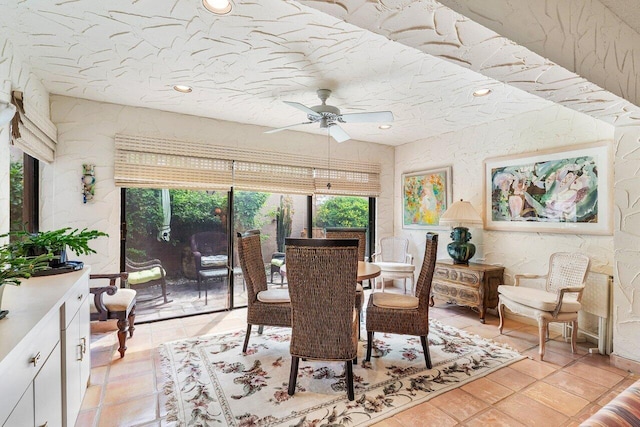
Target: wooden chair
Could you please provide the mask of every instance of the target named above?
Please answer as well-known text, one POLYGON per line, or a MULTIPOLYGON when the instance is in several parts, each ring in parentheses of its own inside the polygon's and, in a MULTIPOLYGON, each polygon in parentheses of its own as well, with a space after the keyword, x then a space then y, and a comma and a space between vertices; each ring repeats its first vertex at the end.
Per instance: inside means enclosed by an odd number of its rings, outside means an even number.
POLYGON ((292 332, 290 350, 292 358, 288 394, 295 395, 298 368, 300 359, 313 359, 345 362, 348 399, 354 401, 354 389, 352 364, 357 358, 358 336, 357 332, 358 326, 355 306, 358 257, 357 239, 295 239, 287 238, 286 243, 287 275, 291 300, 292 322, 292 332))
MULTIPOLYGON (((327 227, 325 230, 325 237, 331 239, 342 239, 346 238, 351 239, 358 239, 358 261, 366 261, 366 246, 367 230, 366 228, 346 227, 327 227)), ((359 326, 362 316, 362 309, 364 302, 364 290, 361 282, 358 282, 356 293, 356 306, 358 309, 358 324, 359 326)), ((360 338, 360 328, 358 328, 358 338, 360 338)))
POLYGON ((544 275, 516 275, 514 286, 502 285, 498 287, 499 298, 498 311, 500 318, 499 330, 502 334, 504 323, 504 305, 517 314, 538 320, 539 329, 539 350, 540 360, 544 358, 546 340, 548 336, 548 324, 554 322, 571 323, 572 327, 571 346, 572 352, 576 353, 576 343, 578 327, 578 313, 581 308, 581 300, 587 274, 589 269, 590 261, 588 256, 577 253, 559 252, 551 255, 549 262, 548 273, 544 275), (519 286, 522 279, 539 279, 546 278, 545 289, 539 289, 523 286, 519 286))
POLYGON ((146 299, 139 299, 138 302, 142 302, 151 301, 159 298, 163 298, 165 304, 171 302, 167 297, 168 293, 167 294, 166 272, 159 259, 153 259, 141 262, 135 262, 125 257, 126 270, 129 274, 128 281, 129 288, 144 289, 156 286, 160 286, 161 291, 161 295, 154 296, 146 299))
POLYGON ((415 296, 379 292, 371 294, 366 312, 367 346, 366 360, 370 362, 374 332, 378 332, 419 336, 421 340, 427 369, 431 369, 432 365, 428 345, 427 337, 429 330, 429 298, 437 254, 438 235, 434 233, 427 233, 426 240, 425 255, 418 280, 415 285, 415 296))
POLYGON ((260 230, 251 230, 244 233, 237 233, 237 243, 238 255, 245 281, 247 292, 247 329, 242 352, 246 353, 253 324, 258 326, 260 335, 265 325, 291 327, 291 308, 288 289, 268 289, 264 262, 262 256, 260 230))
POLYGON ((104 279, 109 280, 109 285, 105 286, 98 286, 90 285, 90 291, 94 296, 91 306, 90 320, 105 321, 111 319, 117 319, 119 348, 118 348, 121 358, 125 357, 127 334, 132 338, 135 327, 136 290, 126 288, 128 276, 127 272, 113 274, 92 274, 88 277, 92 280, 104 279), (120 287, 115 283, 120 279, 120 287))
POLYGON ((411 279, 412 287, 414 284, 415 278, 414 274, 415 268, 413 264, 413 257, 408 251, 409 239, 398 237, 385 237, 380 240, 380 250, 371 256, 372 262, 381 268, 381 274, 379 277, 382 281, 382 291, 384 292, 385 286, 384 279, 403 279, 404 283, 404 292, 406 293, 407 289, 406 284, 407 279, 411 279))

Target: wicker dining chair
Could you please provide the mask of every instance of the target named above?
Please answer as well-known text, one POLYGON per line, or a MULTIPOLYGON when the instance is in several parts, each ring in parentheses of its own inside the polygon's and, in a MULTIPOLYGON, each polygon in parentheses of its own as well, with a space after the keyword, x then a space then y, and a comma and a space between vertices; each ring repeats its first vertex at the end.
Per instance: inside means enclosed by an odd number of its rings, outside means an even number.
POLYGON ((358 328, 355 305, 357 270, 357 241, 353 239, 295 239, 287 238, 286 243, 287 275, 292 311, 292 333, 290 345, 290 351, 292 358, 288 394, 295 394, 298 369, 300 359, 311 359, 335 361, 344 361, 347 384, 347 392, 349 400, 354 400, 353 368, 352 363, 357 360, 358 328))
POLYGON ((378 332, 419 336, 421 340, 427 369, 431 369, 432 365, 428 345, 427 337, 429 330, 429 299, 437 254, 438 235, 434 233, 426 233, 425 254, 418 280, 415 285, 415 296, 380 292, 372 293, 369 300, 366 312, 367 346, 366 361, 370 361, 374 336, 374 332, 378 332))
POLYGON ((544 357, 546 341, 548 337, 548 324, 552 322, 570 323, 572 326, 571 345, 572 352, 575 353, 578 328, 578 313, 581 308, 581 300, 590 263, 589 257, 579 253, 559 252, 551 255, 547 275, 520 274, 515 276, 515 286, 505 285, 498 286, 499 301, 497 306, 500 319, 499 330, 502 335, 504 323, 504 306, 515 313, 537 320, 539 327, 539 351, 540 361, 544 357), (546 278, 545 289, 540 289, 524 286, 519 286, 522 279, 539 279, 546 278))
POLYGON ((261 335, 264 326, 272 326, 291 327, 291 308, 288 289, 268 289, 265 267, 262 255, 260 236, 260 230, 251 230, 244 233, 237 233, 237 243, 238 255, 247 290, 247 329, 242 352, 246 353, 253 324, 259 326, 258 331, 261 335))
MULTIPOLYGON (((366 261, 366 244, 367 230, 366 228, 346 227, 327 227, 325 230, 325 234, 326 238, 333 239, 341 238, 358 239, 358 261, 366 261)), ((362 309, 364 302, 364 290, 361 282, 359 282, 356 291, 356 306, 358 310, 358 326, 362 318, 362 309)), ((360 328, 358 328, 358 338, 360 338, 360 328)))

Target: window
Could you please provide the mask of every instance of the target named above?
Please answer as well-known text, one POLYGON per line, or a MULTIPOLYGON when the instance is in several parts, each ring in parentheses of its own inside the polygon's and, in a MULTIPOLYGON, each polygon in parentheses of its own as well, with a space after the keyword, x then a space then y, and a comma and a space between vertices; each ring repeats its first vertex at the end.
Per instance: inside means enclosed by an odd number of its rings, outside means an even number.
POLYGON ((10 148, 10 231, 16 231, 25 229, 30 232, 34 232, 38 231, 39 222, 38 207, 39 182, 38 175, 39 167, 38 160, 24 153, 16 147, 12 146, 10 148))

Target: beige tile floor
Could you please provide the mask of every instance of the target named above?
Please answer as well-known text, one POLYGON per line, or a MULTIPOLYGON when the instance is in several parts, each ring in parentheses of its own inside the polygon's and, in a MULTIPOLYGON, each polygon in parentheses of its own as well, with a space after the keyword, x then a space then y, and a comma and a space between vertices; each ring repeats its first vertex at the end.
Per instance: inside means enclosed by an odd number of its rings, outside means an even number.
MULTIPOLYGON (((436 426, 576 426, 636 380, 637 376, 611 366, 608 357, 588 352, 589 343, 579 344, 578 354, 571 354, 570 345, 557 335, 548 343, 544 363, 537 360, 537 328, 511 320, 506 322, 504 335, 498 334, 498 318, 488 313, 486 325, 479 323, 477 314, 470 309, 437 302, 430 312, 431 317, 448 324, 484 337, 508 344, 529 357, 378 423, 378 427, 436 426)), ((246 310, 231 311, 138 325, 133 338, 129 340, 125 359, 119 359, 114 322, 92 323, 92 368, 91 379, 76 426, 168 426, 174 424, 166 422, 165 397, 163 390, 163 380, 157 348, 161 343, 187 337, 245 328, 246 310)))

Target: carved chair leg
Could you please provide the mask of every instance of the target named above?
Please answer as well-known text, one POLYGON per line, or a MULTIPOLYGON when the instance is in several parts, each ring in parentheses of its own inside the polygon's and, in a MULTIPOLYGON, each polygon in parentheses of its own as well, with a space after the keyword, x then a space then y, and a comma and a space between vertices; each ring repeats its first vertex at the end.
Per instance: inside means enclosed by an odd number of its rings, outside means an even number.
POLYGON ((500 302, 499 302, 497 307, 500 321, 499 324, 499 331, 501 335, 503 333, 504 321, 504 305, 500 302))
POLYGON ((544 355, 545 351, 547 331, 548 325, 547 321, 543 319, 539 319, 541 320, 538 320, 539 324, 539 351, 540 359, 542 362, 544 355))
POLYGON ((292 396, 295 392, 297 377, 298 368, 299 362, 299 357, 295 356, 292 356, 290 376, 289 381, 288 390, 288 394, 292 396))
POLYGON ((578 322, 579 321, 575 320, 571 322, 572 324, 572 328, 571 345, 572 353, 576 353, 577 351, 576 343, 577 341, 578 326, 578 322))
POLYGON ((122 359, 125 355, 126 349, 127 349, 126 344, 127 334, 129 327, 129 323, 128 318, 124 317, 117 321, 118 332, 117 334, 118 336, 119 346, 118 350, 122 359))
POLYGON ((371 357, 372 345, 373 341, 374 333, 373 331, 367 331, 367 350, 366 354, 365 361, 369 362, 371 357))
POLYGON ((134 330, 136 329, 135 326, 136 306, 134 305, 131 310, 128 317, 129 327, 129 338, 133 337, 134 330))
POLYGON ((252 324, 248 324, 242 351, 244 355, 244 353, 246 353, 250 336, 252 328, 252 324))
POLYGON ((345 362, 345 366, 347 385, 348 400, 353 401, 355 397, 354 392, 354 380, 353 375, 352 360, 349 360, 345 362))

